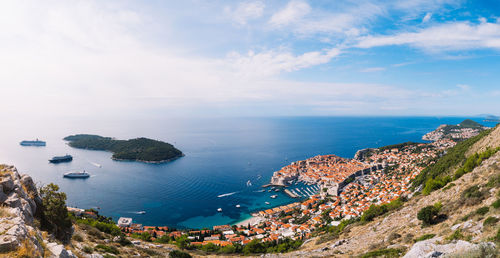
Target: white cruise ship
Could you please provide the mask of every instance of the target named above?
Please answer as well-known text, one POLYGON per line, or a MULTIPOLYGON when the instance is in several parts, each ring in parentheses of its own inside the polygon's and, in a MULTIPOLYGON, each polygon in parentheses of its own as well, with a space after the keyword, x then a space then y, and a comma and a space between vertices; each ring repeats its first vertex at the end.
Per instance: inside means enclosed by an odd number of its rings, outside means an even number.
POLYGON ((81 171, 83 172, 68 172, 63 175, 63 177, 70 178, 86 178, 90 177, 90 174, 85 171, 81 171))

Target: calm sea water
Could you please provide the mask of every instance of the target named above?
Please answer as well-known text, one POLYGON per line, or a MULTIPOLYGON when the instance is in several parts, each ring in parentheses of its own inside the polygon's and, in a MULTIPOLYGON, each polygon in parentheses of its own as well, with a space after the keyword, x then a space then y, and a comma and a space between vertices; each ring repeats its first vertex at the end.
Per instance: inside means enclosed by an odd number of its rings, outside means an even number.
MULTIPOLYGON (((465 118, 452 117, 294 117, 290 118, 235 118, 189 119, 90 121, 72 119, 53 121, 22 121, 3 124, 0 136, 0 163, 14 164, 22 173, 29 173, 39 185, 51 182, 58 184, 68 197, 67 205, 85 208, 99 207, 101 214, 117 219, 122 216, 133 218, 135 222, 147 225, 164 225, 178 227, 200 228, 236 222, 249 217, 250 212, 292 202, 293 199, 280 192, 277 199, 271 199, 269 192, 257 192, 261 185, 268 183, 272 173, 291 162, 322 154, 333 154, 350 158, 361 148, 375 147, 409 141, 421 141, 421 136, 443 123, 456 124, 465 118), (111 153, 74 149, 66 145, 62 138, 75 133, 90 133, 121 138, 147 137, 170 142, 185 153, 185 157, 166 164, 147 164, 136 162, 122 162, 110 160, 111 153), (66 179, 61 176, 67 171, 86 169, 93 176, 87 179, 66 179), (37 138, 47 141, 47 147, 21 147, 19 141, 37 138), (74 156, 73 162, 55 165, 48 162, 49 157, 70 154, 74 156), (224 197, 217 196, 227 193, 235 193, 224 197), (217 212, 217 208, 222 208, 224 212, 217 212), (236 208, 235 204, 240 204, 242 208, 236 208), (146 214, 136 214, 146 210, 146 214), (252 185, 246 185, 249 179, 252 185)), ((488 126, 494 125, 473 119, 488 126)))

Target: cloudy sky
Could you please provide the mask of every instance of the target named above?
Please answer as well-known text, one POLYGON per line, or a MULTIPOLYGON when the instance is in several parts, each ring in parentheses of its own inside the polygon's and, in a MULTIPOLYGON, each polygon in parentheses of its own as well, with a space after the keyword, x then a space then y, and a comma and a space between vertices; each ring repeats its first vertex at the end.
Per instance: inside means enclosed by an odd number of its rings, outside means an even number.
POLYGON ((211 116, 346 115, 472 115, 486 113, 500 114, 500 4, 495 0, 472 1, 434 0, 384 1, 369 0, 343 1, 316 0, 234 1, 46 1, 4 0, 0 5, 0 114, 30 117, 57 113, 79 116, 129 114, 133 115, 150 114, 166 116, 211 116))

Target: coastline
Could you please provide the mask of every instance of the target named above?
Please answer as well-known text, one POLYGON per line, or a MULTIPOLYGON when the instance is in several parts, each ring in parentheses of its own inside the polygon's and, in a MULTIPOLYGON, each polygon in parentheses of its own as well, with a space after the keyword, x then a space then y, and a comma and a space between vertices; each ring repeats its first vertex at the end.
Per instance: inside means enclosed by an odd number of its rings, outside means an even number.
POLYGON ((250 217, 246 219, 240 221, 236 223, 231 224, 234 225, 241 227, 246 227, 249 223, 252 226, 260 223, 263 219, 263 218, 256 216, 254 216, 250 215, 250 217))
POLYGON ((174 157, 169 159, 157 161, 151 161, 132 159, 122 159, 111 157, 112 160, 116 161, 133 162, 139 162, 149 164, 160 164, 170 162, 183 157, 185 156, 184 152, 182 155, 174 157))

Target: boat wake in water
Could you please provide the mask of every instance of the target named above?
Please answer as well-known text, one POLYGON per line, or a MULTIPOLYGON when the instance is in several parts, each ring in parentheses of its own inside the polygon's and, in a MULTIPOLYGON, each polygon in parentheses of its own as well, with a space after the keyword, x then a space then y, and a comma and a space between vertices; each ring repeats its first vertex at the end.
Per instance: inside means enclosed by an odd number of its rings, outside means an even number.
POLYGON ((233 193, 229 193, 218 195, 217 197, 219 198, 229 196, 237 193, 239 192, 231 192, 233 193))
POLYGON ((101 166, 103 165, 97 164, 99 163, 91 162, 89 160, 89 163, 99 168, 103 167, 101 166))

